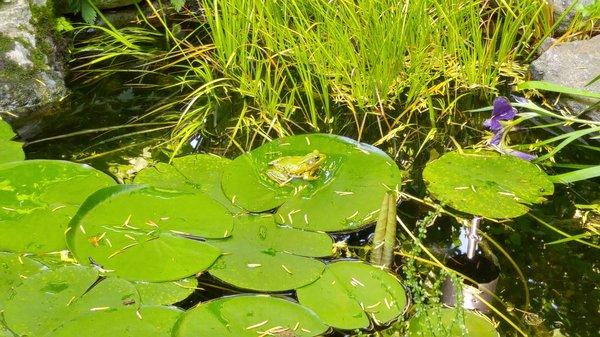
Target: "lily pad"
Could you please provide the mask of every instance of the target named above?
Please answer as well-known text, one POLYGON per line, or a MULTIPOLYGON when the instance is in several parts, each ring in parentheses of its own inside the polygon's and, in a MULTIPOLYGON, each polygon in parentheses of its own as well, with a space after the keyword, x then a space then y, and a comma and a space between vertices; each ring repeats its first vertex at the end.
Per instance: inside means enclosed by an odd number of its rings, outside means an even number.
POLYGON ((196 290, 198 286, 197 278, 191 277, 182 280, 169 282, 136 282, 135 285, 140 295, 141 303, 146 306, 153 305, 171 305, 180 301, 186 298, 196 290))
POLYGON ((200 192, 209 196, 220 203, 232 212, 236 213, 240 211, 240 208, 233 205, 229 199, 225 196, 221 188, 221 179, 223 171, 229 164, 231 160, 213 155, 203 154, 199 154, 175 158, 170 164, 164 163, 158 163, 155 165, 144 169, 137 174, 135 178, 135 183, 145 184, 164 189, 169 189, 187 192, 200 192))
POLYGON ((8 140, 12 139, 15 135, 10 124, 9 124, 0 118, 0 140, 8 140))
POLYGON ((220 255, 219 249, 203 241, 207 239, 225 238, 231 234, 233 223, 233 217, 221 204, 202 194, 167 191, 141 185, 121 185, 100 190, 88 198, 71 222, 67 236, 68 247, 80 263, 95 263, 121 277, 131 280, 158 282, 178 280, 207 269, 220 255))
POLYGON ((22 148, 22 143, 12 141, 4 140, 0 140, 0 153, 2 154, 0 157, 0 163, 4 163, 17 161, 21 161, 25 159, 25 155, 22 148))
POLYGON ((222 186, 226 196, 236 204, 252 212, 260 212, 277 208, 276 221, 298 228, 331 232, 357 230, 376 220, 384 193, 391 189, 396 189, 401 182, 402 175, 395 162, 379 149, 344 137, 324 134, 312 134, 287 137, 275 140, 237 158, 224 171, 222 181, 222 186), (316 179, 310 180, 295 178, 282 185, 267 176, 271 161, 290 156, 304 156, 315 151, 326 157, 315 172, 316 179))
POLYGON ((0 223, 0 250, 19 252, 39 253, 62 250, 66 247, 64 236, 64 232, 69 222, 83 201, 92 193, 101 188, 115 184, 114 180, 108 176, 88 166, 64 161, 42 160, 30 160, 26 161, 0 164, 0 223))
POLYGON ((325 267, 324 263, 313 258, 328 256, 332 254, 332 240, 330 236, 324 233, 311 232, 287 227, 278 226, 275 222, 272 215, 250 215, 237 217, 232 237, 228 239, 210 243, 222 249, 224 253, 208 271, 211 275, 225 282, 240 288, 261 291, 281 291, 294 289, 312 282, 318 278, 325 267))
POLYGON ((139 299, 136 289, 130 282, 117 278, 108 278, 97 282, 99 276, 97 271, 91 268, 82 266, 68 266, 51 271, 39 273, 23 281, 22 285, 16 289, 13 297, 7 301, 4 313, 6 325, 13 331, 19 335, 32 336, 43 336, 47 331, 52 331, 63 323, 85 314, 98 310, 106 310, 125 307, 139 303, 139 299))
POLYGON ((347 330, 366 328, 371 325, 371 320, 378 325, 384 324, 397 318, 404 313, 407 305, 407 299, 404 288, 396 277, 374 266, 356 261, 340 261, 328 265, 323 274, 317 281, 301 288, 297 289, 297 295, 301 304, 311 309, 327 324, 336 328, 347 330))
POLYGON ((328 329, 313 312, 291 301, 281 298, 261 295, 257 296, 240 296, 228 297, 206 302, 195 308, 185 313, 177 324, 174 337, 193 337, 202 336, 221 337, 292 336, 300 337, 317 336, 325 333, 328 329))
POLYGON ((543 202, 546 196, 553 194, 554 187, 547 175, 533 164, 512 156, 502 156, 495 152, 488 151, 472 152, 450 152, 427 164, 422 176, 427 183, 428 189, 435 198, 457 210, 479 216, 490 218, 513 218, 527 213, 531 204, 543 202))
POLYGON ((484 316, 471 311, 464 310, 464 315, 458 310, 451 308, 429 307, 410 319, 407 337, 500 337, 496 331, 492 322, 484 316))
POLYGON ((15 288, 22 284, 23 280, 42 271, 48 269, 41 263, 32 259, 12 253, 0 252, 0 312, 3 310, 5 301, 13 295, 15 288))
POLYGON ((22 147, 22 143, 16 142, 11 140, 15 135, 10 125, 1 119, 0 120, 0 163, 24 160, 25 156, 22 147))
POLYGON ((143 307, 138 310, 134 308, 122 308, 110 311, 104 311, 96 312, 81 316, 67 322, 59 327, 55 331, 43 336, 48 337, 65 337, 82 336, 82 331, 85 331, 85 337, 112 337, 116 336, 123 337, 171 337, 175 322, 180 316, 182 312, 176 308, 170 307, 151 306, 149 307, 143 307))

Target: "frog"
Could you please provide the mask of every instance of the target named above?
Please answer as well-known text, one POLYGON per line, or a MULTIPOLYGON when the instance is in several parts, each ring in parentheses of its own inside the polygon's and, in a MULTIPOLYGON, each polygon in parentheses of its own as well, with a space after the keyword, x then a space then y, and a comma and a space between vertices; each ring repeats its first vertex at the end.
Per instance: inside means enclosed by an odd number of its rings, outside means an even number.
POLYGON ((286 156, 278 158, 268 163, 269 167, 266 172, 266 175, 271 179, 278 183, 280 186, 284 186, 295 178, 301 178, 308 181, 315 180, 317 179, 316 173, 325 160, 327 155, 320 153, 317 149, 308 154, 303 156, 286 156))

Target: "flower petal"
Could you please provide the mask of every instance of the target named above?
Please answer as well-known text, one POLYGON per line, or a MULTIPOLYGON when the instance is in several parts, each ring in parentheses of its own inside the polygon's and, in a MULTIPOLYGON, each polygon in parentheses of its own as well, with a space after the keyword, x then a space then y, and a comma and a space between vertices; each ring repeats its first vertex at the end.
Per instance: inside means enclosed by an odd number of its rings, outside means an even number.
POLYGON ((505 120, 509 120, 513 119, 516 115, 517 109, 512 106, 507 98, 502 96, 496 98, 493 102, 493 106, 492 119, 505 120))

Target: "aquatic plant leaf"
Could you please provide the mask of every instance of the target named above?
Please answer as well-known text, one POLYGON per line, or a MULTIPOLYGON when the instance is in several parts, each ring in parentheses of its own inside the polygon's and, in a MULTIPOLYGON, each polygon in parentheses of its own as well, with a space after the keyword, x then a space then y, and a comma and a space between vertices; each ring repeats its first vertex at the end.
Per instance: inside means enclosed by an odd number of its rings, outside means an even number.
POLYGON ((134 283, 140 295, 141 302, 144 306, 159 305, 172 305, 186 298, 196 290, 198 286, 198 280, 194 277, 187 278, 178 281, 162 282, 136 282, 134 283))
POLYGON ((311 257, 322 257, 332 255, 332 240, 330 236, 324 233, 311 232, 287 227, 278 226, 275 222, 272 215, 249 215, 236 218, 234 230, 231 238, 210 243, 222 249, 223 254, 208 271, 211 275, 225 282, 240 288, 261 291, 281 291, 294 289, 312 282, 318 278, 325 266, 322 262, 311 257))
POLYGON ((21 161, 25 159, 25 155, 22 149, 22 143, 6 140, 0 140, 0 164, 3 163, 18 161, 21 161))
POLYGON ((149 306, 145 306, 137 310, 134 308, 121 308, 109 311, 100 311, 80 316, 63 324, 52 332, 43 336, 48 337, 64 337, 83 336, 81 331, 85 331, 85 337, 171 337, 175 323, 183 311, 173 307, 149 306))
POLYGON ((491 218, 513 218, 527 213, 531 204, 539 203, 545 200, 544 196, 552 195, 554 187, 547 175, 533 164, 512 156, 502 156, 492 151, 465 151, 464 153, 450 152, 435 160, 428 163, 423 173, 429 191, 436 199, 460 211, 471 214, 491 218))
POLYGON ((0 118, 0 140, 9 140, 13 138, 16 135, 12 129, 12 127, 5 121, 0 118))
POLYGON ((325 333, 328 329, 312 311, 287 299, 261 295, 256 296, 244 295, 223 298, 203 303, 199 306, 186 312, 177 323, 174 335, 176 337, 194 337, 198 336, 227 337, 233 336, 240 337, 273 336, 293 336, 300 337, 317 336, 325 333))
POLYGON ((0 250, 19 252, 39 253, 63 250, 66 246, 64 236, 64 232, 69 222, 83 201, 92 193, 101 188, 117 184, 107 175, 88 166, 64 161, 46 160, 29 160, 25 161, 0 164, 0 223, 0 250))
POLYGON ((339 261, 328 265, 323 274, 318 280, 297 290, 298 299, 301 304, 311 309, 327 324, 336 328, 347 330, 365 328, 371 325, 370 320, 379 325, 384 324, 402 315, 406 308, 407 300, 404 288, 396 277, 372 265, 356 261, 339 261))
POLYGON ((46 332, 51 331, 68 321, 97 310, 106 310, 130 306, 136 306, 139 302, 138 294, 134 286, 129 282, 122 279, 111 277, 98 281, 99 274, 94 268, 73 265, 60 268, 55 270, 38 273, 23 281, 22 285, 17 288, 13 297, 6 302, 4 314, 6 325, 13 331, 19 335, 34 336, 43 336, 46 332))
POLYGON ((0 312, 3 310, 5 301, 13 295, 15 288, 22 284, 23 280, 44 270, 47 269, 45 265, 33 259, 13 253, 0 252, 0 312))
POLYGON ((140 171, 135 177, 134 182, 140 184, 146 184, 163 189, 168 189, 186 192, 200 192, 209 196, 220 203, 233 213, 240 212, 240 208, 233 205, 229 199, 225 196, 221 187, 221 178, 224 169, 230 164, 231 160, 213 155, 203 154, 191 155, 175 158, 170 164, 164 163, 158 163, 152 167, 148 167, 140 171))
POLYGON ((238 205, 252 212, 261 212, 279 207, 276 214, 276 221, 297 228, 325 231, 350 231, 359 229, 376 220, 383 195, 388 190, 397 188, 401 181, 401 172, 392 159, 379 149, 344 137, 325 134, 308 134, 277 139, 237 158, 223 172, 222 187, 228 198, 238 205), (283 185, 268 177, 266 172, 272 167, 269 163, 281 158, 291 156, 304 156, 316 150, 327 157, 315 173, 316 180, 306 180, 302 178, 295 178, 283 185))
POLYGON ((451 308, 431 307, 423 309, 409 320, 409 325, 407 337, 500 337, 496 331, 492 322, 484 316, 468 310, 464 310, 464 317, 459 310, 451 308), (462 326, 465 328, 464 334, 462 326))
POLYGON ((204 270, 212 264, 220 254, 219 249, 203 241, 209 238, 215 239, 229 237, 233 226, 233 217, 221 204, 202 194, 167 191, 143 185, 121 185, 100 190, 89 197, 69 225, 67 236, 68 247, 79 262, 86 264, 92 262, 113 271, 115 275, 131 280, 158 282, 179 280, 204 270))

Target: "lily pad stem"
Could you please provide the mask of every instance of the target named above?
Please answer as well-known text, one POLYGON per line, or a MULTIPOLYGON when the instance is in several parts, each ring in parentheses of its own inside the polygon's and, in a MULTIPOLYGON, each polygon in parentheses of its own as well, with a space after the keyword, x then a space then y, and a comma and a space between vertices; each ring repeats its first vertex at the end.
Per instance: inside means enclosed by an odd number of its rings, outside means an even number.
POLYGON ((477 234, 478 228, 482 218, 477 216, 472 219, 470 228, 468 234, 467 259, 473 259, 478 246, 478 244, 481 239, 477 234))

